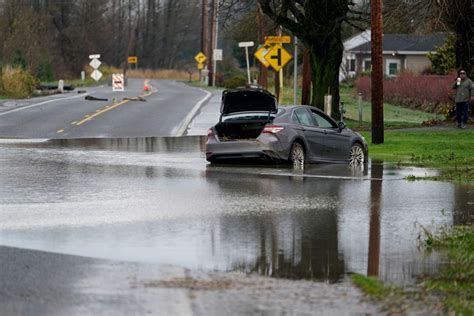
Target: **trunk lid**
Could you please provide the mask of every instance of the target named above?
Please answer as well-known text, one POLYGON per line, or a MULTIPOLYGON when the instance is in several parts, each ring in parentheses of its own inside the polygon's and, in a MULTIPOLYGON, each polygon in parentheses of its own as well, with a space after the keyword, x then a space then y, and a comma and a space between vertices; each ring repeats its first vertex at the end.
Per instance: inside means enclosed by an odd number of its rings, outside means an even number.
POLYGON ((278 112, 278 107, 276 99, 271 93, 263 89, 255 88, 244 88, 240 89, 225 90, 223 93, 221 108, 221 117, 230 114, 242 112, 266 112, 270 114, 274 114, 278 112))

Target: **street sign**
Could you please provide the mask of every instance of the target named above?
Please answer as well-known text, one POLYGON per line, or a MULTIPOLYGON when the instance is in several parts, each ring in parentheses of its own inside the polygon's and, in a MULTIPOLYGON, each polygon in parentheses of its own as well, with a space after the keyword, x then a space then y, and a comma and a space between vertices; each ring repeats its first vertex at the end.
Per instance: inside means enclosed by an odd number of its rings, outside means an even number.
POLYGON ((88 64, 94 69, 98 69, 100 67, 101 63, 98 59, 92 59, 92 61, 88 64))
POLYGON ((102 56, 99 54, 93 54, 88 56, 90 57, 88 58, 93 59, 98 59, 102 56))
POLYGON ((202 70, 204 67, 204 63, 198 63, 197 65, 197 69, 200 70, 202 70))
POLYGON ((222 61, 223 59, 223 53, 222 49, 214 49, 213 53, 214 61, 222 61))
POLYGON ((265 44, 287 44, 291 43, 291 37, 289 36, 266 36, 265 39, 265 44))
POLYGON ((252 41, 248 42, 239 42, 238 46, 241 47, 245 48, 246 56, 247 74, 248 80, 248 84, 251 84, 251 77, 250 70, 249 57, 248 48, 254 46, 254 42, 252 41))
POLYGON ((129 56, 128 59, 128 63, 132 64, 136 64, 138 61, 138 57, 136 56, 129 56))
POLYGON ((201 52, 200 52, 195 56, 195 60, 200 64, 204 63, 207 59, 207 57, 201 52))
POLYGON ((91 75, 91 76, 95 81, 99 81, 101 78, 103 76, 101 72, 97 70, 94 70, 91 75))
POLYGON ((248 42, 239 42, 238 45, 240 47, 252 47, 254 46, 254 42, 252 41, 248 42))
POLYGON ((123 73, 114 73, 116 74, 112 74, 112 88, 114 92, 117 91, 124 91, 124 77, 123 73))
POLYGON ((262 45, 254 54, 255 58, 264 66, 268 68, 270 65, 270 64, 265 58, 265 57, 268 53, 271 47, 270 45, 262 45))
POLYGON ((276 43, 269 51, 265 56, 265 60, 272 66, 274 70, 278 72, 291 60, 292 56, 292 55, 285 50, 281 45, 277 44, 276 43))

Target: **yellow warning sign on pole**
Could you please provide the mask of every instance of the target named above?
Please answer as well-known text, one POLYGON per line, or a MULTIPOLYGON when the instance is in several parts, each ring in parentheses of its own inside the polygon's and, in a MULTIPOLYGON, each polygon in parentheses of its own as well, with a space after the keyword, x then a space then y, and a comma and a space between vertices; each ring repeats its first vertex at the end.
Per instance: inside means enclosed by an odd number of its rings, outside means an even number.
POLYGON ((276 72, 278 72, 292 59, 292 55, 285 50, 280 44, 276 44, 271 48, 265 56, 265 59, 276 72))
POLYGON ((204 63, 207 59, 207 57, 201 52, 200 52, 195 56, 195 60, 200 64, 204 63))
POLYGON ((265 44, 290 44, 291 42, 291 37, 289 36, 266 36, 265 39, 265 44))
POLYGON ((270 64, 265 58, 271 48, 271 45, 262 45, 254 54, 255 58, 264 66, 268 68, 270 65, 270 64))

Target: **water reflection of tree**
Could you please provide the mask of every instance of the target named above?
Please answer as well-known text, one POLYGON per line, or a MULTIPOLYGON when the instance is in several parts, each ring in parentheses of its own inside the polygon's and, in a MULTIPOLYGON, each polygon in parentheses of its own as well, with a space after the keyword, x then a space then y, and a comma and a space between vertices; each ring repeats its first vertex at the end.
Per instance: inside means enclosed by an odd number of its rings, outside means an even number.
POLYGON ((246 243, 248 253, 253 253, 255 258, 246 260, 230 258, 233 269, 248 272, 253 272, 268 276, 284 278, 323 280, 333 282, 340 280, 344 274, 344 261, 338 249, 337 203, 328 203, 327 200, 338 201, 340 182, 336 180, 306 179, 302 181, 293 181, 291 177, 279 177, 259 178, 255 175, 242 175, 238 177, 230 177, 224 174, 215 174, 207 180, 216 183, 221 196, 244 196, 251 201, 253 197, 264 197, 270 201, 276 198, 285 198, 288 206, 301 200, 314 201, 322 201, 322 205, 313 204, 300 210, 288 209, 281 209, 277 212, 270 209, 263 209, 261 213, 248 213, 242 216, 226 216, 221 218, 221 231, 220 235, 223 240, 223 244, 229 244, 228 248, 235 249, 239 243, 246 243))

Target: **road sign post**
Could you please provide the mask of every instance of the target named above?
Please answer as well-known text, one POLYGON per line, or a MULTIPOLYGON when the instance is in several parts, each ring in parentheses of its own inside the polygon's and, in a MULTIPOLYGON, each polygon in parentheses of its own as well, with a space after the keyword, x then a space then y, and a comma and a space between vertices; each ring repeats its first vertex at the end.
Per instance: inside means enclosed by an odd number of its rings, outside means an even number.
POLYGON ((248 47, 252 47, 254 46, 254 42, 252 41, 250 42, 241 42, 239 43, 239 47, 243 47, 245 48, 246 56, 247 73, 248 77, 248 84, 251 84, 250 68, 249 64, 249 60, 248 47))
POLYGON ((91 60, 92 61, 88 64, 94 69, 93 71, 91 75, 91 76, 95 81, 99 81, 101 79, 102 75, 102 73, 97 69, 100 67, 101 63, 98 59, 102 56, 99 54, 91 54, 93 55, 89 55, 89 57, 91 60))
POLYGON ((113 92, 117 92, 118 91, 123 92, 124 90, 124 77, 123 73, 114 73, 116 74, 112 74, 112 86, 113 92))
POLYGON ((139 69, 138 68, 138 57, 136 56, 129 56, 128 59, 127 58, 129 64, 135 64, 135 70, 139 69))
POLYGON ((222 61, 223 59, 223 53, 222 49, 214 49, 213 52, 213 64, 214 62, 213 69, 213 87, 215 87, 215 83, 217 68, 217 61, 222 61))

